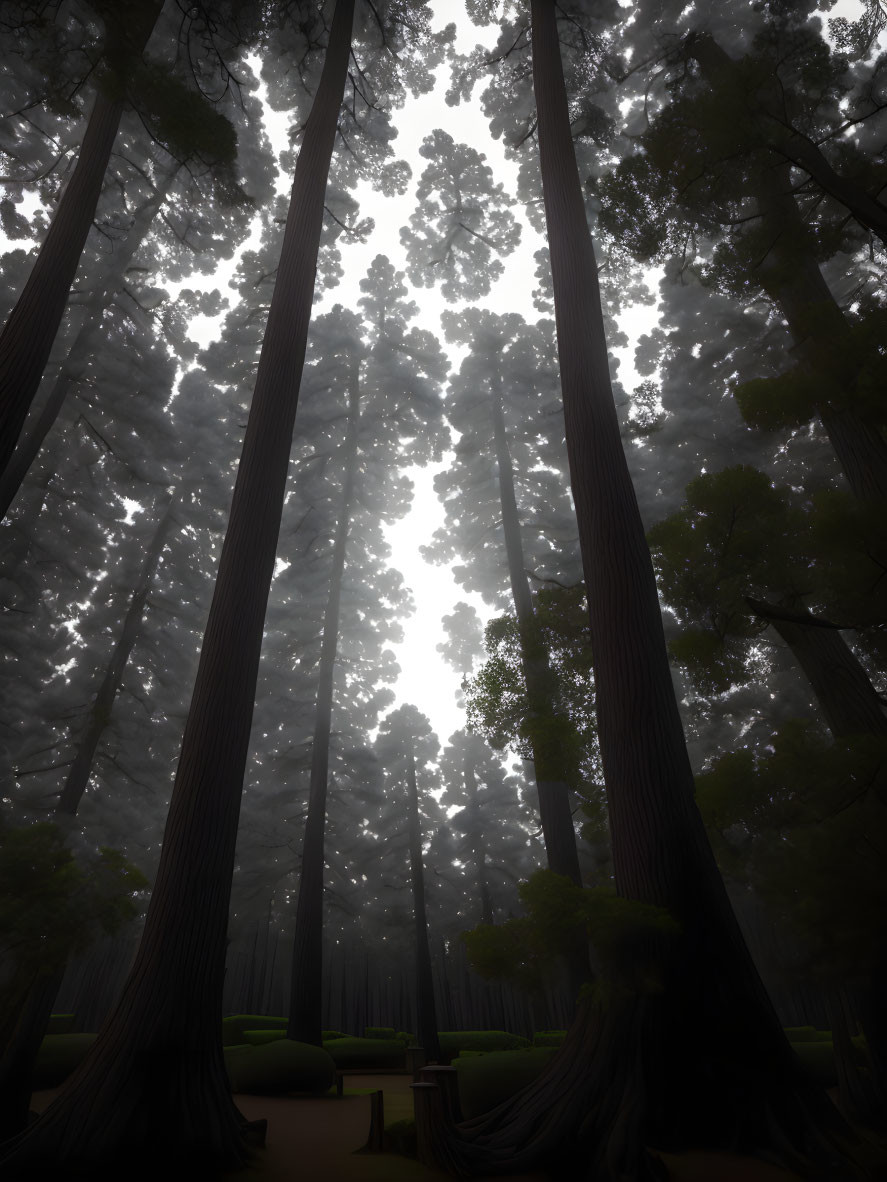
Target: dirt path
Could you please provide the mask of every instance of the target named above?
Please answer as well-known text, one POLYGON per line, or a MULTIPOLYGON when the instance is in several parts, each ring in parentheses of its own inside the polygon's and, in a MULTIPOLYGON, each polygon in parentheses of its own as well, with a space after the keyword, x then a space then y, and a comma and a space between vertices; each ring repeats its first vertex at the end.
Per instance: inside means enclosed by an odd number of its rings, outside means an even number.
MULTIPOLYGON (((350 1091, 383 1090, 386 1123, 412 1116, 411 1078, 404 1075, 346 1076, 344 1097, 300 1098, 236 1094, 237 1106, 247 1119, 268 1119, 266 1145, 249 1168, 224 1175, 222 1182, 452 1182, 452 1176, 400 1155, 358 1152, 367 1141, 370 1123, 370 1099, 368 1094, 346 1094, 350 1091)), ((752 1159, 700 1152, 661 1156, 669 1170, 670 1182, 800 1182, 796 1175, 752 1159)), ((543 1173, 497 1176, 497 1182, 551 1182, 549 1176, 543 1173)), ((61 1089, 34 1092, 31 1103, 33 1110, 43 1111, 61 1089)))

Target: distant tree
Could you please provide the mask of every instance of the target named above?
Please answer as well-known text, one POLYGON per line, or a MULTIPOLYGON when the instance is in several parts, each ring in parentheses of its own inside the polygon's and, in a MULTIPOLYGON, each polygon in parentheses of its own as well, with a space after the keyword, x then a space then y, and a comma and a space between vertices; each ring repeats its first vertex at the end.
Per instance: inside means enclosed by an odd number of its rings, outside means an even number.
POLYGON ((532 757, 539 798, 539 809, 549 868, 580 882, 569 790, 575 784, 562 738, 571 725, 562 708, 543 633, 536 623, 529 576, 553 564, 558 574, 572 562, 569 545, 575 524, 554 472, 564 464, 559 425, 560 407, 552 387, 546 336, 513 315, 505 317, 472 308, 461 314, 444 313, 444 325, 449 339, 471 348, 451 386, 448 414, 460 436, 453 465, 435 479, 435 487, 445 506, 447 522, 424 552, 437 561, 471 555, 472 565, 455 567, 456 577, 498 603, 508 596, 515 609, 521 672, 527 694, 526 755, 532 757))
POLYGON ((334 675, 339 634, 340 605, 348 539, 358 500, 367 508, 377 499, 385 513, 383 486, 373 488, 370 457, 379 451, 402 462, 441 452, 440 422, 442 406, 434 387, 445 375, 445 358, 430 334, 406 327, 417 308, 403 299, 407 292, 401 277, 384 256, 377 256, 361 286, 366 294, 360 301, 368 343, 364 344, 356 321, 345 331, 349 318, 340 306, 331 313, 343 362, 338 375, 330 374, 332 348, 326 349, 323 363, 332 383, 338 377, 347 392, 343 462, 344 478, 333 549, 328 598, 324 614, 314 730, 312 739, 309 798, 299 883, 288 1030, 290 1038, 321 1044, 323 963, 322 948, 324 838, 334 675), (415 440, 405 447, 400 439, 415 440))
POLYGON ((419 782, 417 776, 422 776, 429 762, 436 757, 439 746, 428 721, 414 706, 406 704, 395 709, 384 719, 377 738, 376 753, 385 771, 386 780, 397 787, 402 800, 405 791, 410 877, 415 943, 417 1026, 417 1036, 428 1061, 440 1062, 441 1057, 426 913, 425 872, 423 862, 423 835, 420 814, 419 782))

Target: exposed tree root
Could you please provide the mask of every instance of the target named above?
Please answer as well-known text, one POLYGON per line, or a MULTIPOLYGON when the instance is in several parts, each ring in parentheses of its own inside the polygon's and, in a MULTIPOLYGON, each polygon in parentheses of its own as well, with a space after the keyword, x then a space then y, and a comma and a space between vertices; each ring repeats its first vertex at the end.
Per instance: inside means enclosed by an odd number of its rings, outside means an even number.
POLYGON ((887 1177, 887 1165, 874 1146, 858 1140, 825 1095, 807 1083, 790 1054, 751 1073, 739 1047, 730 1061, 705 1048, 704 1039, 666 1023, 663 996, 614 998, 606 1005, 584 1001, 564 1046, 537 1081, 508 1102, 475 1119, 448 1126, 441 1107, 432 1126, 430 1153, 438 1165, 461 1177, 548 1170, 556 1177, 603 1182, 660 1182, 669 1175, 655 1153, 703 1149, 755 1157, 795 1171, 810 1182, 866 1182, 887 1177))

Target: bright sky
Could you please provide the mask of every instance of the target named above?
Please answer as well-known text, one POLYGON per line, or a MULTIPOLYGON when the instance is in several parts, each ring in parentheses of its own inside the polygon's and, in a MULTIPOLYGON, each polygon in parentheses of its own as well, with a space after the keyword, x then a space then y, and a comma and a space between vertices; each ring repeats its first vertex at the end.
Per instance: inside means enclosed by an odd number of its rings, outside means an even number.
MULTIPOLYGON (((417 611, 403 622, 405 641, 394 650, 402 672, 395 688, 399 702, 410 701, 429 717, 442 743, 466 721, 457 701, 460 678, 435 649, 444 638, 441 620, 461 600, 472 603, 485 623, 492 611, 478 596, 460 590, 448 569, 427 564, 420 557, 419 548, 443 521, 443 510, 432 489, 433 475, 445 464, 409 471, 416 487, 413 508, 404 519, 386 531, 392 550, 391 564, 401 572, 413 595, 417 611)), ((399 269, 405 266, 399 234, 413 212, 415 183, 428 162, 418 152, 424 138, 438 127, 483 153, 507 191, 516 192, 516 165, 505 160, 501 144, 490 136, 487 123, 475 102, 447 107, 444 97, 449 81, 449 66, 445 63, 438 71, 436 87, 429 94, 410 99, 394 118, 398 133, 394 146, 397 156, 408 161, 414 173, 405 195, 383 196, 364 185, 356 191, 361 217, 373 216, 376 227, 365 244, 340 242, 344 275, 339 285, 326 291, 316 304, 318 311, 338 302, 353 307, 360 294, 358 285, 376 254, 386 254, 399 269)), ((520 246, 503 261, 504 272, 485 301, 476 301, 499 312, 517 312, 531 322, 540 318, 530 296, 536 284, 534 253, 545 243, 522 218, 520 206, 514 211, 523 228, 520 246)), ((479 41, 492 40, 493 32, 475 28, 460 5, 439 0, 435 14, 435 28, 455 20, 457 27, 456 52, 466 53, 479 41)), ((415 323, 440 335, 439 313, 449 306, 436 289, 411 289, 420 311, 415 323)), ((219 285, 230 298, 226 283, 236 264, 237 258, 224 263, 212 277, 197 273, 169 287, 174 298, 180 288, 208 289, 219 285)), ((288 118, 265 107, 268 134, 278 153, 288 148, 288 118)), ((225 314, 191 321, 191 334, 204 348, 217 335, 225 314)), ((626 327, 633 338, 656 312, 645 307, 626 327)), ((620 351, 620 375, 629 390, 633 340, 629 349, 620 351)), ((251 235, 236 254, 257 246, 257 238, 251 235)), ((447 345, 453 367, 459 364, 459 354, 447 345)), ((291 179, 281 174, 279 186, 288 191, 291 179)), ((29 201, 22 209, 30 213, 29 201)))
MULTIPOLYGON (((443 522, 443 510, 432 489, 433 476, 443 465, 411 470, 416 490, 412 512, 386 531, 392 550, 391 564, 401 572, 413 595, 417 611, 403 622, 405 639, 395 650, 402 675, 394 688, 399 701, 410 701, 429 717, 442 743, 457 729, 465 725, 464 713, 457 703, 460 678, 435 649, 444 638, 441 620, 461 600, 472 603, 485 623, 492 613, 482 599, 459 588, 448 569, 424 563, 418 549, 443 522)), ((376 254, 385 253, 399 269, 404 267, 404 253, 400 241, 400 228, 407 224, 415 205, 414 184, 429 162, 418 154, 424 138, 438 127, 484 154, 506 191, 516 192, 517 166, 505 159, 501 143, 493 139, 476 102, 447 107, 444 96, 449 83, 449 66, 444 64, 437 73, 437 84, 431 93, 410 100, 394 115, 398 134, 393 148, 413 168, 413 180, 404 196, 383 197, 366 185, 357 191, 361 216, 373 216, 376 228, 365 244, 342 245, 344 275, 340 285, 326 292, 318 307, 354 303, 359 294, 358 285, 376 254)), ((546 244, 523 219, 519 207, 514 211, 524 227, 519 248, 503 260, 505 271, 482 304, 500 313, 517 312, 531 323, 540 318, 530 295, 536 285, 534 253, 546 244)), ((460 4, 440 3, 435 7, 435 28, 454 20, 457 25, 456 52, 465 53, 481 40, 491 40, 491 33, 473 26, 460 4)), ((440 335, 440 312, 449 306, 436 288, 410 291, 420 308, 416 323, 440 335)), ((280 148, 287 147, 285 125, 268 130, 280 148)), ((622 375, 633 351, 633 345, 622 357, 622 375)), ((453 366, 458 366, 458 357, 448 345, 453 366)))

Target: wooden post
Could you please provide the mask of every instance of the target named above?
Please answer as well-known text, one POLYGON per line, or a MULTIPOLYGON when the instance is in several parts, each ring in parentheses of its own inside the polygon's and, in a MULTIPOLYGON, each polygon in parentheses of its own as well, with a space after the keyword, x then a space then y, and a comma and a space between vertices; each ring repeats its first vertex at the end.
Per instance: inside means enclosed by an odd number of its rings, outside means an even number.
POLYGON ((414 1082, 418 1082, 420 1077, 420 1072, 425 1065, 426 1061, 424 1048, 417 1046, 411 1046, 406 1049, 406 1070, 413 1075, 414 1082))
POLYGON ((450 1066, 431 1065, 422 1068, 419 1073, 419 1079, 421 1083, 427 1083, 436 1084, 440 1090, 444 1110, 448 1124, 457 1123, 461 1118, 461 1112, 458 1088, 458 1072, 457 1068, 450 1066))
POLYGON ((384 1099, 382 1090, 377 1090, 370 1095, 370 1126, 368 1140, 364 1149, 368 1152, 384 1152, 384 1099))

